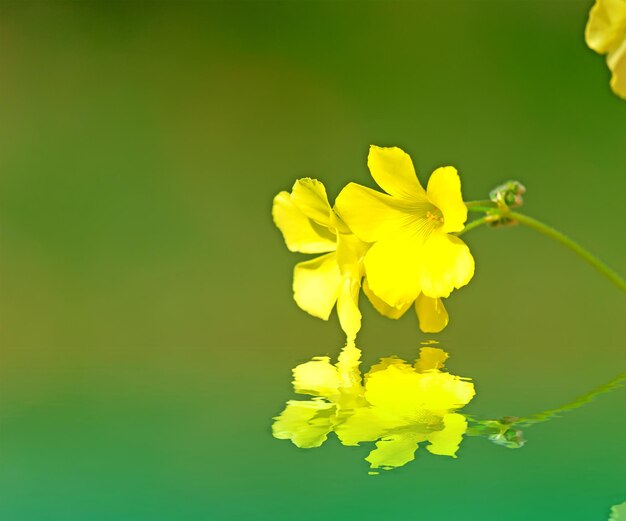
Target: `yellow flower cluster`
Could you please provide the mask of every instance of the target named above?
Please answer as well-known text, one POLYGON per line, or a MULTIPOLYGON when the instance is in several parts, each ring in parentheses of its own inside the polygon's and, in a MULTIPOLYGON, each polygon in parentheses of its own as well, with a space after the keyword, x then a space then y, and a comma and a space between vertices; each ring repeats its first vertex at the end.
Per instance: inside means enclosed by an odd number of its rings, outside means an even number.
POLYGON ((626 99, 626 0, 597 0, 590 12, 585 34, 585 38, 588 46, 595 51, 601 54, 606 54, 607 64, 612 73, 611 86, 616 95, 626 99))
POLYGON ((359 372, 360 352, 355 346, 348 346, 342 351, 337 364, 331 366, 328 357, 319 357, 295 367, 293 385, 297 393, 315 396, 312 400, 290 400, 281 414, 276 418, 271 431, 276 438, 289 439, 297 446, 303 448, 320 447, 331 432, 335 433, 343 445, 357 445, 363 442, 375 442, 376 446, 366 458, 373 470, 399 467, 413 460, 420 443, 428 442, 427 450, 434 454, 455 457, 468 425, 465 417, 456 411, 470 402, 475 393, 473 383, 442 370, 448 355, 443 350, 432 347, 421 347, 419 358, 412 365, 399 358, 384 358, 363 376, 359 372))
POLYGON ((456 169, 450 166, 439 168, 433 172, 425 189, 419 183, 410 156, 397 147, 385 148, 371 145, 368 158, 368 166, 372 176, 386 194, 354 183, 348 184, 338 196, 334 208, 329 203, 325 188, 321 182, 307 178, 296 181, 291 192, 281 192, 273 199, 273 217, 290 251, 323 255, 295 265, 293 286, 294 298, 301 308, 314 316, 327 320, 336 304, 340 323, 348 338, 352 344, 361 326, 359 295, 361 287, 377 311, 388 317, 398 319, 414 304, 422 331, 434 333, 443 330, 448 322, 448 315, 442 301, 454 290, 468 284, 474 273, 474 260, 467 246, 452 233, 462 231, 467 217, 467 209, 462 199, 460 180, 456 169))

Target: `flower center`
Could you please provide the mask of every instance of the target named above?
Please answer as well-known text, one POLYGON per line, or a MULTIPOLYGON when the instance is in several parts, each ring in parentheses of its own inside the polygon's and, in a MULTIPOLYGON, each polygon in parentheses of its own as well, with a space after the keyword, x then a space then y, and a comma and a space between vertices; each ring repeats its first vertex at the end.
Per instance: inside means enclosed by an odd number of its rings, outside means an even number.
POLYGON ((441 212, 438 208, 434 207, 433 206, 433 211, 427 211, 426 216, 426 218, 430 221, 443 224, 444 220, 443 216, 441 212))

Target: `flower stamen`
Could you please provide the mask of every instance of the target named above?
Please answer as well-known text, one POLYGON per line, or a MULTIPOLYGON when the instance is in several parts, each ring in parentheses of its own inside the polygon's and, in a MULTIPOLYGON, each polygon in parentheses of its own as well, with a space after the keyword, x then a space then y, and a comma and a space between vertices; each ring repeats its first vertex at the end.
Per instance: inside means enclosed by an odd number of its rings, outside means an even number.
POLYGON ((440 214, 438 209, 436 209, 435 212, 427 211, 426 216, 426 218, 430 221, 444 223, 444 220, 443 215, 440 214))

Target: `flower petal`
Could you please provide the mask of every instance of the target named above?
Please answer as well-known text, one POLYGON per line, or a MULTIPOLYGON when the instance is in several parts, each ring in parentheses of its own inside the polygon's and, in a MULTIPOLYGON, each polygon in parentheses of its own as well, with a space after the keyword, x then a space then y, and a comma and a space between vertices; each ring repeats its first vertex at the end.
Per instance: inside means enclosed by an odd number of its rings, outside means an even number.
POLYGON ((375 295, 369 286, 367 279, 366 278, 363 286, 363 290, 373 306, 380 314, 392 319, 399 319, 408 309, 411 306, 412 302, 408 302, 399 307, 392 307, 375 295))
POLYGON ((369 287, 374 294, 389 305, 399 309, 415 300, 422 289, 420 267, 424 253, 424 249, 421 241, 410 234, 411 230, 406 230, 388 239, 382 240, 373 245, 364 258, 365 271, 369 287))
POLYGON ((433 298, 420 294, 415 302, 415 307, 419 322, 421 331, 428 333, 439 333, 447 326, 449 319, 448 314, 440 298, 433 298))
POLYGON ((336 237, 334 233, 316 223, 303 214, 294 203, 289 193, 282 191, 273 200, 272 215, 275 223, 282 233, 289 251, 307 253, 322 253, 336 250, 336 237))
POLYGON ((389 367, 393 365, 399 365, 402 370, 406 370, 407 363, 404 359, 399 358, 395 356, 381 358, 378 363, 371 366, 369 370, 364 376, 364 380, 367 381, 367 379, 377 372, 386 370, 389 367))
POLYGON ((372 176, 379 186, 389 194, 393 196, 405 199, 416 199, 425 200, 425 193, 416 175, 412 161, 409 155, 397 147, 380 147, 373 145, 370 148, 368 158, 368 166, 372 176))
POLYGON ((442 231, 446 233, 453 232, 459 232, 464 228, 464 224, 467 219, 467 208, 462 198, 460 178, 455 168, 450 166, 437 168, 431 175, 427 187, 428 200, 442 212, 444 220, 442 231))
POLYGON ((332 210, 328 200, 324 185, 319 180, 308 178, 303 178, 296 181, 293 187, 291 196, 294 203, 303 214, 317 223, 326 227, 330 226, 332 210))
POLYGON ((439 455, 445 455, 455 457, 460 444, 467 429, 467 420, 463 415, 456 413, 453 413, 444 415, 443 420, 444 427, 442 430, 433 432, 429 434, 428 439, 430 443, 427 448, 431 453, 439 455))
POLYGON ((335 396, 339 393, 340 380, 336 368, 330 363, 329 357, 317 357, 310 361, 296 366, 293 370, 293 384, 295 392, 301 394, 308 394, 314 396, 320 396, 328 398, 335 396))
POLYGON ((430 370, 438 370, 443 369, 445 362, 449 356, 445 351, 439 348, 425 347, 421 347, 419 356, 414 365, 415 370, 419 372, 424 372, 430 370))
POLYGON ((368 407, 360 407, 355 410, 354 413, 347 417, 346 421, 340 424, 335 428, 335 432, 343 445, 350 446, 357 445, 361 442, 374 441, 380 438, 388 428, 383 419, 378 416, 374 408, 368 407))
MULTIPOLYGON (((425 243, 419 259, 420 265, 420 275, 418 284, 424 295, 434 298, 441 297, 448 297, 452 290, 466 285, 474 275, 474 260, 467 246, 457 237, 443 233, 435 232, 430 235, 425 243)), ((368 269, 367 276, 371 277, 368 269)), ((400 283, 397 279, 394 283, 400 283)), ((381 294, 373 288, 376 293, 381 294)), ((371 248, 370 253, 375 249, 371 248)))
POLYGON ((588 22, 585 31, 585 37, 587 45, 596 52, 603 54, 608 52, 615 48, 623 37, 624 25, 626 22, 626 1, 622 0, 597 0, 590 12, 588 22))
POLYGON ((612 73, 612 76, 610 84, 614 93, 622 98, 626 99, 626 35, 620 47, 619 47, 607 55, 607 63, 612 73))
POLYGON ((293 444, 301 448, 311 448, 321 446, 332 429, 332 420, 335 410, 335 406, 321 399, 316 399, 309 401, 301 401, 291 400, 287 402, 287 406, 276 419, 272 427, 272 433, 275 438, 282 439, 290 439, 293 444))
POLYGON ((335 209, 341 218, 358 238, 366 242, 373 242, 394 234, 399 230, 409 225, 417 219, 410 212, 408 206, 388 195, 354 183, 349 183, 340 193, 336 200, 335 209))
POLYGON ((446 372, 429 371, 424 373, 415 373, 418 378, 413 382, 411 390, 414 396, 406 399, 407 403, 411 403, 410 400, 419 405, 422 409, 430 411, 436 415, 443 415, 455 409, 462 407, 471 401, 475 393, 474 386, 471 382, 446 372))
POLYGON ((475 394, 474 387, 472 383, 446 372, 430 371, 419 373, 411 365, 394 363, 381 370, 368 375, 365 381, 365 399, 379 411, 384 411, 388 418, 395 416, 397 425, 403 425, 408 419, 415 423, 428 423, 435 417, 447 413, 452 409, 461 407, 469 402, 475 394))
POLYGON ((362 241, 351 233, 337 233, 337 259, 342 275, 349 277, 355 280, 359 280, 363 277, 362 259, 370 245, 362 241))
POLYGON ((308 261, 302 262, 295 266, 293 284, 294 298, 299 307, 316 317, 327 320, 337 300, 341 286, 342 278, 335 253, 333 252, 308 261))
POLYGON ((354 343, 348 342, 339 355, 336 367, 339 380, 339 388, 340 392, 339 397, 335 401, 340 409, 348 409, 351 413, 357 407, 362 407, 364 403, 362 381, 362 375, 359 369, 361 352, 354 343))
POLYGON ((408 417, 412 417, 417 412, 424 410, 422 404, 424 400, 420 382, 423 375, 416 373, 413 367, 406 363, 393 363, 382 369, 369 374, 365 384, 365 399, 373 406, 380 411, 384 411, 388 419, 393 417, 396 426, 402 425, 408 417))
POLYGON ((418 443, 426 439, 425 434, 417 432, 405 432, 401 433, 394 433, 386 436, 376 443, 376 448, 364 459, 369 462, 372 469, 383 468, 394 468, 402 466, 415 459, 415 453, 418 448, 418 443))
POLYGON ((360 285, 360 280, 345 278, 338 296, 337 309, 338 316, 342 329, 347 335, 349 344, 354 342, 357 334, 361 327, 361 320, 362 316, 358 308, 358 304, 360 285))

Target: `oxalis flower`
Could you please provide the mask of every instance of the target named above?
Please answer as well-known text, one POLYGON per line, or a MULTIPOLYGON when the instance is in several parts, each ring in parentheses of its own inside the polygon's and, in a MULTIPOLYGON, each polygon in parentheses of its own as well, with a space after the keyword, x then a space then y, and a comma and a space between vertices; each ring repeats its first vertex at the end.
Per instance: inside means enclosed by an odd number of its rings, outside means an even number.
POLYGON ((343 422, 334 429, 343 445, 355 445, 365 442, 376 442, 376 447, 366 458, 372 469, 392 469, 412 461, 420 443, 428 441, 427 450, 433 454, 455 457, 468 426, 466 418, 455 411, 469 403, 475 394, 474 385, 470 382, 444 371, 443 367, 448 354, 439 348, 423 347, 420 351, 420 356, 413 365, 397 358, 382 359, 380 363, 372 367, 364 378, 364 396, 368 405, 357 409, 343 422))
POLYGON ((467 285, 474 273, 474 260, 467 246, 457 237, 450 233, 462 231, 467 217, 467 209, 462 199, 460 181, 456 169, 450 166, 438 168, 431 174, 426 191, 419 183, 410 156, 397 147, 387 148, 371 146, 367 163, 372 177, 387 194, 353 183, 348 184, 336 199, 336 212, 360 240, 373 244, 363 258, 367 281, 364 290, 378 311, 391 318, 399 318, 414 302, 422 330, 437 333, 447 325, 448 316, 440 298, 449 296, 453 289, 467 285))
POLYGON ((358 307, 358 302, 363 272, 362 258, 369 245, 359 240, 336 215, 329 203, 324 185, 316 179, 305 178, 296 181, 291 192, 282 191, 274 199, 272 213, 275 224, 280 230, 290 251, 305 253, 326 253, 313 259, 295 265, 293 283, 294 298, 299 307, 316 317, 327 320, 336 304, 340 325, 348 337, 348 341, 353 343, 361 325, 361 314, 358 307))
POLYGON ((276 418, 272 428, 273 436, 279 439, 290 439, 295 446, 302 448, 312 448, 321 446, 327 439, 329 434, 358 408, 367 405, 363 396, 362 377, 359 370, 361 351, 353 345, 347 345, 342 351, 336 365, 331 364, 329 357, 317 357, 308 362, 296 366, 293 370, 293 386, 296 393, 314 396, 313 400, 289 400, 283 412, 276 418))
POLYGON ((612 73, 611 87, 615 94, 626 99, 626 0, 597 0, 590 12, 585 34, 586 43, 592 49, 601 54, 606 54, 607 64, 612 73))
POLYGON ((404 465, 413 459, 420 443, 427 442, 427 450, 433 454, 455 457, 468 426, 466 418, 456 411, 471 401, 475 393, 473 383, 443 370, 448 354, 439 348, 421 347, 419 358, 412 364, 395 357, 383 358, 363 376, 359 369, 361 351, 354 346, 347 345, 340 355, 337 364, 331 364, 328 357, 318 357, 295 368, 293 384, 295 392, 312 396, 311 400, 289 400, 284 410, 274 420, 272 431, 275 438, 291 440, 299 448, 312 448, 321 446, 333 431, 343 445, 357 445, 364 442, 375 442, 376 446, 366 458, 374 474, 379 468, 390 469, 404 465))

